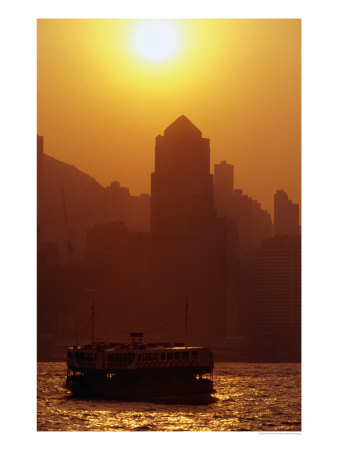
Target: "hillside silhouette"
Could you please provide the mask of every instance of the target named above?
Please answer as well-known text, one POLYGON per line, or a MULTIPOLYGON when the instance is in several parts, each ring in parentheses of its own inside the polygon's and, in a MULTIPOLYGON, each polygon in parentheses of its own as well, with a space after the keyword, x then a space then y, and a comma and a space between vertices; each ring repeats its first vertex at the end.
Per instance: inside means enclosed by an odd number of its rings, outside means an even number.
POLYGON ((79 262, 83 257, 86 236, 88 231, 96 224, 119 220, 125 221, 129 229, 137 231, 147 231, 149 227, 149 217, 150 199, 149 195, 132 196, 127 188, 121 187, 118 181, 113 181, 109 187, 103 187, 95 179, 74 166, 58 160, 40 151, 38 157, 38 236, 39 242, 55 244, 61 263, 66 263, 69 258, 69 246, 71 246, 71 262, 79 262))

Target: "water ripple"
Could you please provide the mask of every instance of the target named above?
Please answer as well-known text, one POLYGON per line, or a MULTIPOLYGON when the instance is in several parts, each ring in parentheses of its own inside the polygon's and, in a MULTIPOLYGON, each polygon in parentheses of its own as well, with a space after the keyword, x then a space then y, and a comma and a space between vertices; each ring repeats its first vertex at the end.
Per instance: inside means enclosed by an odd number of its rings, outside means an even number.
POLYGON ((74 398, 63 388, 66 374, 66 365, 62 363, 38 363, 37 429, 43 431, 51 430, 56 431, 300 431, 301 423, 300 364, 273 364, 215 363, 214 382, 216 390, 215 402, 207 405, 194 405, 141 402, 124 402, 100 400, 82 400, 74 398))

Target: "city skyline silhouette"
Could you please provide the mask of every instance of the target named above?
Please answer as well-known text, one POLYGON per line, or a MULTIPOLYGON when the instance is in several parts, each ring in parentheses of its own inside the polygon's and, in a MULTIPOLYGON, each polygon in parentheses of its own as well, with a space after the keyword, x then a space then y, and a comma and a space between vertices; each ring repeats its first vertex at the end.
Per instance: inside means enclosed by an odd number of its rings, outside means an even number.
MULTIPOLYGON (((101 188, 93 179, 83 178, 92 185, 87 191, 92 197, 74 197, 70 183, 65 187, 67 170, 71 180, 78 171, 58 163, 59 174, 51 172, 43 150, 43 138, 38 136, 38 258, 41 277, 38 288, 43 305, 40 322, 42 343, 51 299, 48 295, 48 286, 54 270, 68 271, 68 295, 61 283, 54 307, 72 292, 77 295, 60 309, 54 327, 56 339, 68 341, 85 316, 82 304, 83 298, 95 298, 101 317, 114 318, 110 325, 121 340, 127 332, 127 327, 151 329, 151 323, 161 324, 165 316, 177 315, 183 298, 189 296, 191 313, 195 323, 190 332, 190 339, 199 343, 216 347, 224 356, 225 346, 239 345, 230 339, 241 338, 236 358, 300 358, 300 256, 291 249, 300 249, 300 242, 295 240, 300 234, 298 211, 282 189, 275 193, 275 230, 269 214, 261 208, 259 203, 233 186, 234 167, 224 161, 216 165, 214 177, 210 172, 210 141, 186 116, 181 115, 164 130, 163 136, 157 135, 155 149, 155 170, 151 175, 151 197, 131 197, 127 189, 114 182, 107 188, 101 188), (284 288, 282 296, 276 298, 276 306, 269 313, 267 323, 264 318, 270 306, 261 304, 267 294, 264 285, 271 287, 271 283, 276 283, 269 296, 284 288), (56 217, 51 221, 48 211, 53 206, 49 197, 49 191, 53 192, 59 207, 59 219, 61 227, 55 234, 56 217), (296 285, 289 291, 289 271, 285 279, 278 264, 291 266, 296 285), (266 271, 262 258, 271 258, 265 248, 277 249, 269 264, 277 264, 275 272, 266 271), (277 335, 270 327, 278 318, 278 331, 277 335), (285 316, 280 316, 280 307, 291 309, 285 316), (259 274, 259 290, 255 286, 255 274, 259 274), (280 274, 286 282, 285 288, 278 282, 280 274), (139 221, 133 220, 137 204, 139 221), (292 227, 282 226, 292 220, 292 227), (54 228, 54 237, 50 229, 51 223, 54 228), (88 290, 96 293, 88 296, 88 290), (83 222, 85 210, 87 217, 83 222)), ((176 324, 170 323, 166 334, 179 337, 182 332, 181 318, 176 324)), ((97 323, 98 334, 107 340, 111 335, 105 324, 97 323)))

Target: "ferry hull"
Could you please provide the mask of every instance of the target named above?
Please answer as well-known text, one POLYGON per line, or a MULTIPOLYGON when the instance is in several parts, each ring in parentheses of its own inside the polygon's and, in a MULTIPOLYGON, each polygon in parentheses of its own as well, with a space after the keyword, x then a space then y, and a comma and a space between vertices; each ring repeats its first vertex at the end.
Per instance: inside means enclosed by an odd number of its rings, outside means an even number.
POLYGON ((115 400, 138 401, 154 401, 158 400, 173 401, 177 401, 182 400, 196 402, 211 402, 215 399, 210 395, 215 392, 211 380, 196 381, 194 384, 174 383, 153 384, 149 383, 130 384, 102 382, 88 380, 80 382, 67 377, 66 384, 66 388, 71 391, 74 396, 80 398, 102 398, 115 400))

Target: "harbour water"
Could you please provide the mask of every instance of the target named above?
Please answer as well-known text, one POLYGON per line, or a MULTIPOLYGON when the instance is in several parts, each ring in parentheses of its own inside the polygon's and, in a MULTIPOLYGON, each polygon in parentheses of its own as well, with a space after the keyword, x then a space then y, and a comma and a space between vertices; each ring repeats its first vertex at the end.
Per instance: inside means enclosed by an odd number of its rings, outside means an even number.
POLYGON ((296 363, 215 363, 214 384, 216 391, 214 395, 215 401, 207 405, 163 404, 148 402, 127 402, 99 400, 81 400, 73 398, 70 392, 64 388, 66 373, 66 363, 38 363, 37 386, 38 390, 37 401, 37 431, 44 431, 301 431, 301 365, 296 363))

